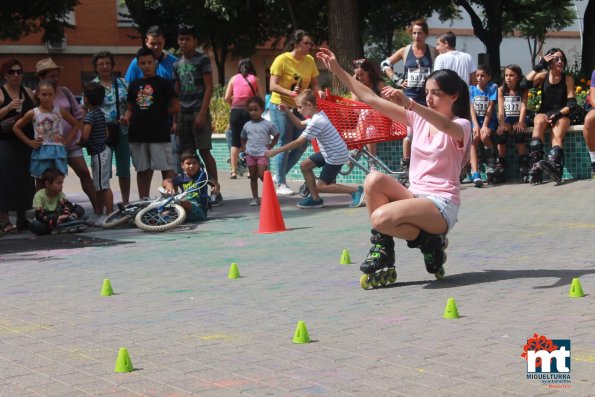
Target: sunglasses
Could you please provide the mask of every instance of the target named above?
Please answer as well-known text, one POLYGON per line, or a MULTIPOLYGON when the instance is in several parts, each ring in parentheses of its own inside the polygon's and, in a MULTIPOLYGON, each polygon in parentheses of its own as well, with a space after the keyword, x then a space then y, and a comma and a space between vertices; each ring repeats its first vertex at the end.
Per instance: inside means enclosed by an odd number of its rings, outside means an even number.
POLYGON ((565 62, 564 58, 558 57, 554 57, 552 60, 555 62, 565 62))
POLYGON ((365 58, 361 58, 363 59, 354 59, 352 62, 353 65, 355 66, 359 66, 363 64, 367 61, 365 58))
POLYGON ((9 69, 6 74, 19 75, 23 74, 23 70, 21 69, 9 69))

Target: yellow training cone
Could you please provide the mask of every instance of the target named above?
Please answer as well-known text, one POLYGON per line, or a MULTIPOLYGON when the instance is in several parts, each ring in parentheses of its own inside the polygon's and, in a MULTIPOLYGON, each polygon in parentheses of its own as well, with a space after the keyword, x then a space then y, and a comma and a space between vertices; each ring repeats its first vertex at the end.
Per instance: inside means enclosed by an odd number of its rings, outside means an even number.
POLYGON ((582 287, 580 283, 579 278, 573 278, 570 289, 569 294, 570 297, 575 298, 580 298, 584 297, 584 293, 582 287))
POLYGON ((115 372, 120 373, 124 373, 133 371, 133 366, 126 348, 120 348, 119 351, 115 366, 115 372))
POLYGON ((305 322, 300 320, 297 325, 295 332, 294 331, 293 343, 299 344, 303 344, 310 343, 310 338, 306 327, 305 322))
POLYGON ((442 316, 446 319, 457 319, 460 317, 458 311, 455 300, 454 298, 449 298, 444 312, 444 316, 442 316))
POLYGON ((111 284, 109 279, 105 278, 104 280, 101 292, 101 296, 110 296, 114 294, 111 284))
POLYGON ((228 278, 231 279, 235 279, 240 278, 240 274, 236 263, 235 262, 231 264, 228 274, 228 278))
POLYGON ((349 252, 346 248, 342 252, 340 260, 340 264, 344 265, 348 265, 352 263, 351 260, 349 252))

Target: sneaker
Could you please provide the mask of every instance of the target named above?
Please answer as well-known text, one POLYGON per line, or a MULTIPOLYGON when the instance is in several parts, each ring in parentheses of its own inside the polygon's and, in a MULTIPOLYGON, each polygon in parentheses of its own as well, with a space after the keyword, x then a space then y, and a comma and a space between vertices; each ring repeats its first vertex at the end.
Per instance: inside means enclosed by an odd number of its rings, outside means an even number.
POLYGON ((98 216, 94 225, 96 227, 103 227, 105 223, 106 218, 107 220, 107 215, 101 214, 103 215, 98 216))
POLYGON ((97 221, 98 216, 94 213, 92 212, 86 217, 85 222, 88 226, 94 226, 97 221))
POLYGON ((305 209, 316 208, 320 208, 324 207, 324 203, 322 197, 317 200, 313 199, 312 196, 309 196, 304 199, 298 202, 297 205, 300 208, 305 209))
POLYGON ((256 206, 260 205, 260 199, 258 198, 254 198, 250 200, 249 205, 250 206, 256 206))
POLYGON ((223 198, 221 194, 222 193, 216 193, 218 194, 212 193, 210 197, 212 207, 222 206, 221 205, 223 204, 223 198))
POLYGON ((286 183, 282 183, 280 184, 279 184, 276 191, 277 195, 284 196, 288 196, 293 195, 296 193, 294 191, 290 189, 286 183))
POLYGON ((481 176, 479 172, 474 172, 471 178, 475 186, 479 188, 483 186, 483 182, 481 178, 481 176))
POLYGON ((272 180, 275 185, 278 185, 278 178, 276 174, 272 176, 272 180))
POLYGON ((357 191, 351 194, 352 198, 352 201, 349 207, 354 208, 361 207, 364 203, 364 191, 362 186, 359 186, 357 191))

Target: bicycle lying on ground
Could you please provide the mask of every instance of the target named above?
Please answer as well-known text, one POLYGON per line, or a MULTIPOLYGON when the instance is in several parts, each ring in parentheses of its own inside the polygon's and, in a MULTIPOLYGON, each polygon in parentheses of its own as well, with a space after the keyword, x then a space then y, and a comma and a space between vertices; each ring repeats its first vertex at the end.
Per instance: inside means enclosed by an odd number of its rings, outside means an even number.
POLYGON ((160 198, 146 198, 124 205, 119 204, 117 210, 108 215, 103 225, 104 228, 112 228, 129 222, 133 220, 137 227, 144 231, 159 232, 170 230, 178 226, 183 223, 186 217, 186 211, 179 203, 187 196, 194 193, 199 193, 201 189, 211 182, 207 179, 199 182, 193 185, 184 191, 174 195, 170 195, 162 188, 159 189, 161 196, 160 198))

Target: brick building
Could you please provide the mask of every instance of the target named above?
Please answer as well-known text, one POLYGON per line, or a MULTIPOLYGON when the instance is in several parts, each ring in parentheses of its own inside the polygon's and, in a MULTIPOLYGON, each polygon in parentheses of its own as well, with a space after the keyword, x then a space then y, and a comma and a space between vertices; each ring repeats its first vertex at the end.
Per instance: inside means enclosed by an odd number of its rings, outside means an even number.
MULTIPOLYGON (((61 84, 67 86, 76 94, 81 93, 83 84, 94 76, 91 61, 93 54, 103 50, 109 51, 115 56, 116 62, 115 71, 124 75, 132 58, 143 42, 138 33, 132 26, 132 22, 121 17, 118 13, 127 13, 126 7, 121 5, 119 0, 82 0, 70 15, 70 22, 76 27, 66 30, 64 41, 56 43, 42 43, 42 33, 29 35, 17 41, 0 41, 0 62, 12 55, 23 63, 25 70, 25 84, 33 87, 36 61, 50 56, 59 65, 64 67, 61 77, 61 84)), ((273 49, 263 46, 252 58, 260 78, 268 86, 267 72, 275 57, 280 53, 282 49, 273 49)), ((228 58, 225 70, 226 80, 237 72, 238 59, 228 58)), ((214 82, 217 84, 218 79, 216 66, 211 55, 214 82)))

